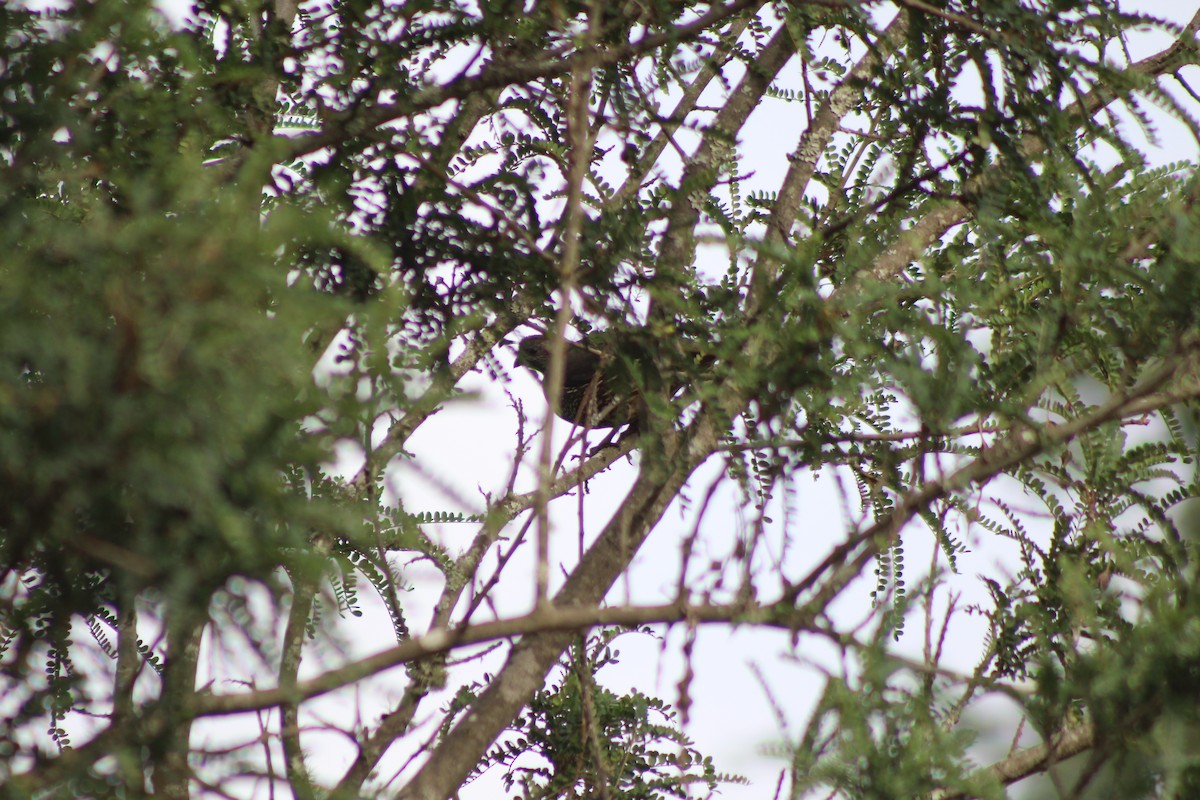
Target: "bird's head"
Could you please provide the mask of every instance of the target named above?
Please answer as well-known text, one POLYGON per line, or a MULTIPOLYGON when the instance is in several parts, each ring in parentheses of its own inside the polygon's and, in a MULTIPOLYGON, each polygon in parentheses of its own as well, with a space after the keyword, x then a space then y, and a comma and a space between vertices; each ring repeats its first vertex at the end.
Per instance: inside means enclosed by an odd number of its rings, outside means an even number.
POLYGON ((543 373, 549 369, 550 355, 548 337, 541 335, 532 335, 521 340, 518 346, 515 364, 543 373))

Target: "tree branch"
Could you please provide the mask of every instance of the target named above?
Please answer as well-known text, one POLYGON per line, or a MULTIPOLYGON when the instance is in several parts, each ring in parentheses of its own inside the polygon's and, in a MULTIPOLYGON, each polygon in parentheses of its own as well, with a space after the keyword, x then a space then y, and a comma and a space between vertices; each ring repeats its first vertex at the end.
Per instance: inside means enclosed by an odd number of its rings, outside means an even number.
MULTIPOLYGON (((1023 749, 980 771, 1003 784, 1008 785, 1041 771, 1047 767, 1091 748, 1095 742, 1095 728, 1089 721, 1065 727, 1049 742, 1023 749)), ((957 793, 938 793, 934 795, 935 800, 969 800, 969 795, 957 793)))
POLYGON ((407 641, 380 653, 299 683, 290 689, 274 689, 230 695, 210 695, 198 698, 192 709, 192 717, 223 716, 267 709, 286 703, 303 702, 351 685, 363 679, 395 667, 469 646, 517 637, 535 637, 540 634, 564 632, 571 636, 592 627, 614 625, 629 626, 683 622, 751 624, 774 626, 791 631, 806 629, 813 625, 810 617, 783 601, 759 606, 740 601, 735 603, 694 605, 675 603, 652 606, 587 606, 561 607, 550 605, 521 617, 440 630, 407 641))

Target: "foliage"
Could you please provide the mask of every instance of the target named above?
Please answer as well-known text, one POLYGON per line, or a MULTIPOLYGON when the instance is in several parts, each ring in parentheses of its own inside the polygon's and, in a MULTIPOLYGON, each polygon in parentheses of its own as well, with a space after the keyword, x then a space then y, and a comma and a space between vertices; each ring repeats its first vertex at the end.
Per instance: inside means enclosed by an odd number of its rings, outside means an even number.
POLYGON ((538 691, 512 727, 512 736, 489 753, 481 766, 508 765, 504 780, 507 791, 518 785, 522 797, 559 797, 592 796, 605 790, 627 798, 687 797, 689 784, 704 784, 711 792, 719 781, 745 781, 735 776, 718 775, 710 758, 699 753, 674 721, 675 714, 665 702, 635 690, 620 696, 598 684, 595 676, 605 665, 618 662, 619 652, 610 647, 616 632, 591 637, 572 648, 572 656, 558 685, 538 691))
MULTIPOLYGON (((792 797, 1007 796, 1007 785, 1086 751, 1077 775, 1052 784, 1066 796, 1106 787, 1125 796, 1190 797, 1197 782, 1195 666, 1195 468, 1200 390, 1200 233, 1194 148, 1159 166, 1148 155, 1165 119, 1197 139, 1196 27, 1126 12, 1112 0, 853 4, 758 2, 200 1, 171 20, 153 2, 66 2, 0 6, 0 508, 0 795, 181 796, 195 794, 442 798, 485 791, 489 766, 524 797, 688 797, 716 791, 724 777, 687 727, 698 627, 786 631, 787 644, 753 658, 804 661, 813 642, 833 643, 839 658, 804 666, 825 685, 811 715, 794 696, 773 698, 792 797), (574 431, 550 412, 537 440, 543 392, 524 394, 510 344, 531 332, 588 341, 638 404, 637 424, 623 431, 574 431), (604 625, 681 626, 664 647, 681 673, 676 702, 603 688, 596 674, 616 661, 604 625), (451 455, 468 475, 488 443, 437 435, 437 421, 468 408, 480 385, 513 405, 490 429, 517 429, 507 474, 478 487, 435 466, 451 455), (1013 711, 1000 738, 1033 748, 989 753, 979 708, 995 695, 1013 711), (655 585, 631 586, 639 553, 678 540, 655 585), (348 768, 318 756, 319 722, 353 745, 348 768), (971 670, 957 668, 963 618, 983 629, 971 670), (312 708, 329 693, 355 719, 330 722, 312 708), (813 483, 842 513, 814 525, 813 483), (256 727, 252 737, 206 736, 222 719, 256 727), (1150 30, 1166 48, 1137 61, 1130 49, 1150 30), (977 601, 957 604, 963 576, 979 573, 977 601), (843 615, 857 593, 869 594, 866 622, 843 615), (622 499, 608 496, 606 470, 632 482, 622 499), (434 508, 413 475, 437 489, 434 508)), ((561 352, 550 346, 544 397, 562 402, 561 352)))

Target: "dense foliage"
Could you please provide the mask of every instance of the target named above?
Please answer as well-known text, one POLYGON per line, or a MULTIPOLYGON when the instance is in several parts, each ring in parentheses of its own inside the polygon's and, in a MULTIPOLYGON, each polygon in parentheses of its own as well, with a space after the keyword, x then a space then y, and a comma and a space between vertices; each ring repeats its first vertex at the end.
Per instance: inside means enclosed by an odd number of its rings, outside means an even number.
POLYGON ((633 0, 622 2, 199 2, 174 17, 147 1, 0 5, 0 670, 0 774, 3 796, 248 796, 437 798, 487 796, 489 772, 522 797, 694 797, 742 782, 688 736, 698 627, 784 630, 786 661, 820 640, 841 653, 800 733, 775 733, 790 796, 1005 798, 1010 783, 1044 770, 1063 796, 1193 797, 1199 784, 1196 553, 1190 518, 1200 392, 1200 212, 1196 207, 1197 28, 1126 12, 1111 0, 862 3, 633 0), (637 417, 624 431, 584 431, 542 412, 541 391, 502 413, 511 470, 483 493, 425 471, 449 499, 436 509, 395 474, 416 462, 414 437, 485 381, 495 395, 519 386, 513 343, 535 332, 548 335, 537 365, 551 408, 563 408, 565 340, 583 339, 637 417), (603 686, 617 631, 662 635, 685 666, 673 699, 603 686), (397 692, 370 696, 353 722, 327 724, 354 745, 346 768, 322 761, 310 704, 331 691, 347 699, 395 665, 406 667, 397 692), (615 592, 672 503, 686 519, 658 606, 615 592), (977 704, 999 696, 1014 710, 1003 755, 981 769, 977 704), (952 623, 964 613, 987 620, 973 673, 944 666, 952 623), (814 477, 845 488, 839 521, 818 537, 799 493, 814 477), (626 472, 632 485, 599 525, 583 507, 603 472, 626 472), (391 621, 366 652, 345 645, 346 625, 373 604, 391 621), (945 587, 957 569, 979 574, 988 600, 960 610, 945 587), (1147 160, 1164 120, 1193 136, 1166 167, 1147 160), (865 623, 835 610, 873 574, 873 609, 865 623), (993 543, 1015 553, 1013 569, 973 557, 993 543), (714 511, 719 489, 738 499, 738 521, 714 511), (904 564, 912 548, 935 553, 928 568, 904 564), (212 719, 249 734, 201 735, 212 719), (436 572, 436 589, 417 592, 418 570, 436 572), (1131 54, 1151 31, 1159 49, 1131 54))

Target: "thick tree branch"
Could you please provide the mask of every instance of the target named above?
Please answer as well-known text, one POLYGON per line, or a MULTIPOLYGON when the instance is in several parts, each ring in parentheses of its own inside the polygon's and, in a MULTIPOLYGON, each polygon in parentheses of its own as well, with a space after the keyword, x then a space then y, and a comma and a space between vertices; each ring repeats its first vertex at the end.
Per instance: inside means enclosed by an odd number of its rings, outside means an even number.
POLYGON ((438 630, 402 643, 381 653, 328 672, 288 689, 265 690, 235 695, 211 695, 199 699, 193 709, 194 717, 222 716, 272 708, 285 703, 305 701, 351 685, 365 678, 399 666, 464 647, 523 636, 561 632, 573 635, 593 627, 611 625, 629 626, 683 622, 766 625, 792 631, 808 629, 812 624, 811 617, 783 601, 774 604, 752 605, 745 603, 691 605, 675 603, 652 606, 594 606, 558 607, 551 605, 521 617, 471 625, 464 628, 438 630))
MULTIPOLYGON (((908 15, 901 11, 882 34, 878 43, 868 51, 827 96, 809 122, 789 160, 790 165, 781 185, 768 222, 765 242, 773 248, 787 246, 806 189, 816 169, 819 159, 840 127, 842 120, 861 97, 862 83, 871 71, 901 43, 908 29, 908 15)), ((752 280, 752 295, 747 312, 749 316, 768 299, 769 288, 774 282, 778 269, 768 263, 774 261, 765 250, 759 253, 754 266, 752 280)))
MULTIPOLYGON (((1009 785, 1091 748, 1095 742, 1095 728, 1090 722, 1084 722, 1063 729, 1049 742, 1023 749, 988 767, 980 771, 1005 785, 1009 785)), ((968 795, 957 793, 936 793, 933 800, 968 800, 968 795)))
MULTIPOLYGON (((293 590, 287 624, 283 638, 283 646, 279 674, 279 685, 284 692, 295 689, 300 662, 316 589, 316 581, 305 578, 297 577, 293 574, 293 590)), ((281 740, 286 775, 297 800, 310 800, 314 796, 312 783, 300 740, 299 703, 284 702, 280 704, 281 740)))
POLYGON ((636 164, 631 170, 624 183, 614 192, 609 204, 609 208, 616 208, 632 199, 641 187, 641 183, 654 167, 676 131, 696 106, 701 96, 718 74, 720 66, 733 50, 734 44, 748 25, 750 15, 758 10, 753 8, 743 19, 734 23, 727 34, 727 43, 717 48, 709 62, 702 66, 695 78, 684 90, 678 102, 663 121, 657 135, 640 153, 636 164))
POLYGON ((742 80, 718 113, 699 146, 684 168, 677 197, 672 205, 668 221, 667 236, 663 246, 662 261, 681 269, 693 263, 695 244, 694 229, 700 218, 701 203, 698 198, 706 195, 716 183, 732 152, 737 136, 761 101, 771 83, 795 53, 795 43, 787 26, 781 25, 748 69, 742 80))
MULTIPOLYGON (((639 477, 614 516, 553 600, 557 608, 597 605, 616 582, 691 473, 716 449, 716 432, 707 426, 695 431, 689 441, 680 443, 678 434, 663 435, 665 456, 659 468, 649 467, 650 460, 644 461, 639 477)), ((425 800, 450 796, 483 756, 487 748, 540 687, 574 634, 550 632, 523 637, 513 648, 506 663, 481 696, 445 738, 400 796, 425 800)))

